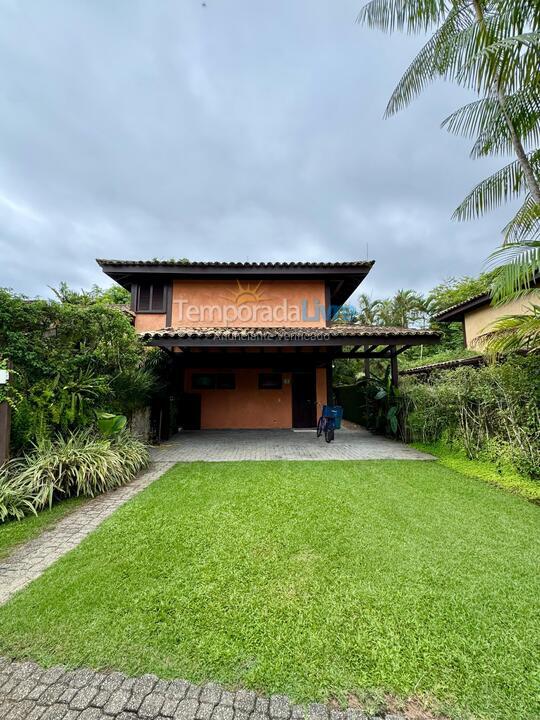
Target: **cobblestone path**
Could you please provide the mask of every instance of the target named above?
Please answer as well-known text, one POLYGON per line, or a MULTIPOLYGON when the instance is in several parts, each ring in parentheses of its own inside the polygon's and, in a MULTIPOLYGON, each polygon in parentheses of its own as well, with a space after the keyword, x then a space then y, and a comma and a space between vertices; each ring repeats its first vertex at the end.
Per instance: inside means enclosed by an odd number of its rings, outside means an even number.
MULTIPOLYGON (((118 672, 102 673, 86 669, 69 670, 60 666, 45 669, 32 662, 14 662, 0 656, 0 719, 6 720, 129 720, 304 720, 368 720, 368 716, 356 709, 338 711, 321 704, 302 706, 292 704, 287 697, 280 695, 262 697, 248 690, 228 691, 213 683, 198 686, 182 680, 164 681, 151 674, 133 678, 118 672)), ((384 720, 406 720, 400 715, 386 715, 384 720)))
POLYGON ((16 593, 42 574, 46 569, 62 556, 74 548, 118 508, 149 485, 169 468, 173 463, 155 463, 128 485, 90 500, 37 537, 19 546, 6 558, 0 559, 0 606, 16 593))

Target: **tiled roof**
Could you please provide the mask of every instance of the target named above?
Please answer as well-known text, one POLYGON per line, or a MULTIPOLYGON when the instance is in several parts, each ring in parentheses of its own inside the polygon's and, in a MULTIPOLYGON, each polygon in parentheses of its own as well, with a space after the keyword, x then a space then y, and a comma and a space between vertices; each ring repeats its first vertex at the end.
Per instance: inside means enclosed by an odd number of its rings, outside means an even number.
POLYGON ((229 268, 233 269, 246 268, 258 268, 262 269, 273 268, 369 268, 374 264, 374 261, 317 262, 232 262, 210 261, 186 261, 170 259, 158 260, 160 259, 146 260, 131 260, 97 259, 96 262, 101 266, 163 266, 218 268, 229 268))
POLYGON ((287 340, 292 336, 296 339, 322 339, 330 337, 358 338, 367 337, 401 337, 405 339, 409 337, 426 337, 439 338, 441 334, 437 331, 414 329, 399 327, 348 325, 335 325, 327 327, 190 327, 170 328, 154 331, 144 331, 139 333, 143 339, 205 339, 228 340, 254 339, 254 336, 261 339, 276 340, 282 339, 287 340))
POLYGON ((485 358, 481 355, 474 356, 424 365, 408 369, 400 370, 400 374, 407 375, 428 374, 434 371, 441 370, 449 370, 464 366, 478 366, 485 363, 485 358))
POLYGON ((480 293, 470 297, 465 300, 448 307, 434 315, 432 318, 436 320, 440 317, 444 316, 448 313, 454 313, 454 311, 458 311, 462 308, 468 307, 471 304, 476 304, 478 301, 478 304, 489 301, 490 297, 489 293, 480 293))

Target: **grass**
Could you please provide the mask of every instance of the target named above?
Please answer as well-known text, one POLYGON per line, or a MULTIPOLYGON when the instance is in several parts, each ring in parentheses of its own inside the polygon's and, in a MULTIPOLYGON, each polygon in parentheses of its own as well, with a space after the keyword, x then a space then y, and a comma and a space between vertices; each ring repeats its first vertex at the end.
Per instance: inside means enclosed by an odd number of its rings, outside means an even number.
POLYGON ((179 677, 288 694, 299 702, 391 693, 398 697, 419 696, 453 717, 537 719, 538 690, 540 517, 538 507, 434 463, 409 461, 181 463, 118 511, 76 549, 49 569, 42 577, 0 609, 0 654, 33 658, 46 664, 63 663, 118 668, 130 673, 153 672, 164 677, 179 677))
POLYGON ((78 507, 86 499, 81 497, 76 497, 61 501, 51 507, 53 508, 42 510, 37 515, 29 514, 21 520, 11 520, 4 523, 0 523, 0 559, 8 555, 16 546, 37 536, 78 507))
POLYGON ((501 488, 505 489, 530 501, 540 504, 540 482, 523 476, 510 466, 500 466, 496 463, 488 460, 468 459, 464 451, 451 448, 442 441, 430 444, 422 443, 413 443, 414 447, 438 457, 441 464, 466 476, 482 480, 501 488))

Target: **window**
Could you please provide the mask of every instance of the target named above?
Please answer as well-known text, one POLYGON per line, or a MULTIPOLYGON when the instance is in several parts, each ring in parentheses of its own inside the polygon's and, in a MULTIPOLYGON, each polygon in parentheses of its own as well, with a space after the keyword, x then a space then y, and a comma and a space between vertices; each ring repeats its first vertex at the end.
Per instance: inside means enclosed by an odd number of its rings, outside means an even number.
POLYGON ((232 373, 225 373, 221 374, 216 374, 216 389, 224 389, 231 390, 235 389, 235 375, 232 373))
POLYGON ((267 390, 268 389, 282 389, 282 377, 281 373, 260 373, 259 376, 259 389, 267 390))
POLYGON ((220 389, 235 390, 235 377, 234 373, 194 373, 192 377, 192 389, 200 390, 215 389, 220 389))
POLYGON ((136 308, 137 312, 148 312, 161 313, 165 312, 165 289, 163 283, 146 283, 138 286, 137 291, 137 299, 136 308))

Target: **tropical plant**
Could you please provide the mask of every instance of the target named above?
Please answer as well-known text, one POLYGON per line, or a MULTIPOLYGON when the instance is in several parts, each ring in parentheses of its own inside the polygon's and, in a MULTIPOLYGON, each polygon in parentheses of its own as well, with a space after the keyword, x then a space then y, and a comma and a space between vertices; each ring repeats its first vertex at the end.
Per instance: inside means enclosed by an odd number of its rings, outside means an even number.
POLYGON ((378 325, 380 322, 379 310, 381 301, 377 299, 373 300, 367 293, 360 293, 358 297, 358 307, 357 322, 362 325, 371 326, 378 325))
POLYGON ((540 204, 540 183, 538 175, 538 157, 526 151, 526 143, 538 141, 538 124, 540 117, 538 60, 540 48, 540 11, 536 0, 377 0, 372 0, 359 12, 358 21, 388 32, 399 30, 412 34, 436 30, 410 65, 393 92, 385 114, 391 115, 404 108, 437 78, 453 81, 476 92, 481 98, 454 113, 444 122, 449 130, 475 137, 472 155, 479 156, 513 150, 518 160, 476 188, 457 214, 466 216, 469 212, 482 212, 513 189, 518 191, 525 186, 535 204, 540 204))
POLYGON ((97 415, 97 425, 100 432, 104 437, 113 437, 123 430, 126 426, 127 422, 127 418, 122 415, 116 415, 111 413, 99 412, 97 415))
POLYGON ((478 347, 490 354, 495 355, 507 354, 515 351, 540 352, 540 305, 534 304, 524 305, 523 313, 505 315, 489 325, 488 329, 479 336, 476 343, 478 347))
MULTIPOLYGON (((436 78, 453 81, 476 92, 479 98, 451 114, 442 124, 450 132, 474 139, 471 155, 476 158, 491 155, 513 154, 515 159, 476 186, 454 212, 454 217, 461 220, 474 218, 512 199, 521 198, 523 205, 504 231, 504 244, 491 259, 507 261, 495 278, 493 288, 495 301, 502 303, 529 289, 540 268, 540 76, 538 69, 540 54, 540 5, 536 0, 373 0, 360 11, 359 21, 386 31, 403 30, 409 33, 419 33, 434 29, 434 33, 408 68, 391 96, 385 114, 391 115, 405 107, 436 78)), ((535 311, 531 317, 521 320, 513 317, 511 324, 528 347, 540 329, 535 311)), ((500 325, 492 327, 486 337, 487 347, 510 348, 508 338, 509 318, 500 325)))
POLYGON ((13 413, 12 445, 15 452, 22 450, 41 436, 93 425, 96 411, 106 411, 129 415, 138 407, 147 405, 156 385, 156 374, 147 360, 153 354, 147 353, 125 313, 98 299, 72 291, 64 285, 58 291, 59 301, 32 301, 0 288, 0 343, 3 358, 11 359, 14 369, 9 391, 18 401, 13 413))
POLYGON ((91 497, 127 483, 150 461, 147 447, 124 430, 119 431, 114 437, 99 437, 92 429, 84 429, 63 435, 59 434, 53 439, 46 437, 39 439, 30 451, 4 465, 0 471, 0 522, 12 517, 18 519, 29 512, 35 512, 49 506, 58 499, 76 495, 83 495, 91 497))
POLYGON ((514 357, 503 363, 487 365, 481 368, 464 367, 431 376, 427 382, 412 378, 404 378, 401 387, 400 401, 406 436, 410 439, 428 443, 440 441, 455 449, 461 450, 471 459, 484 457, 502 464, 511 464, 520 472, 531 477, 540 479, 540 356, 514 357))

